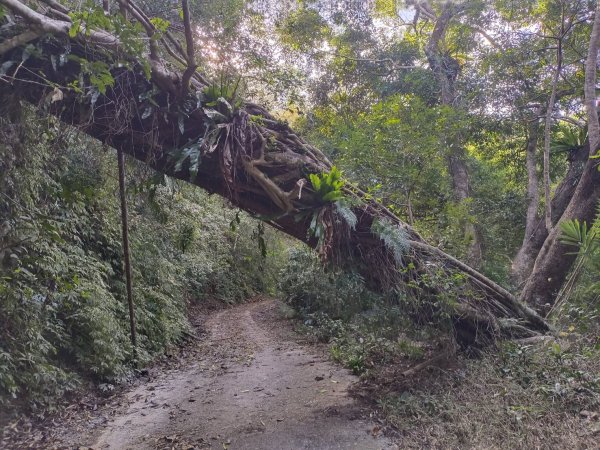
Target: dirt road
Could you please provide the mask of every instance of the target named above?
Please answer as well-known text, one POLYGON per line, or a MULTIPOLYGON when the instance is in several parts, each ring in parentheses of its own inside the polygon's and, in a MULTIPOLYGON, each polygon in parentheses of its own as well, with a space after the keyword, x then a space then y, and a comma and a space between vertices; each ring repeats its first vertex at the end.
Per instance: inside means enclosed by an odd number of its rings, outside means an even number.
POLYGON ((334 365, 316 351, 288 337, 290 332, 288 323, 279 317, 277 305, 272 301, 261 301, 218 312, 209 318, 205 325, 207 336, 200 341, 197 355, 188 365, 159 375, 150 382, 143 384, 126 394, 121 408, 93 435, 77 437, 82 441, 67 444, 103 449, 191 449, 195 448, 228 449, 386 449, 397 448, 379 433, 379 427, 364 417, 364 413, 347 394, 347 387, 356 380, 349 372, 334 365))

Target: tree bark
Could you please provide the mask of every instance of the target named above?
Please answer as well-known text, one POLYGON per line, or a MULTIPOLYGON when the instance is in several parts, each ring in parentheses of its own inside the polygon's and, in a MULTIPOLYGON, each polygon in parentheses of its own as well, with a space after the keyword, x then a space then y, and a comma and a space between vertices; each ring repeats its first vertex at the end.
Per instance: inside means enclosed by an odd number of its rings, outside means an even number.
POLYGON ((595 155, 600 143, 600 126, 597 109, 598 105, 596 90, 597 64, 597 56, 600 43, 600 3, 597 3, 592 31, 591 34, 585 71, 584 96, 585 105, 588 118, 588 137, 590 144, 590 155, 595 155))
MULTIPOLYGON (((531 274, 536 259, 548 235, 548 231, 545 225, 545 218, 537 215, 539 203, 539 188, 536 170, 535 180, 529 179, 528 187, 528 199, 531 199, 529 192, 535 188, 538 201, 534 206, 529 200, 525 234, 523 243, 513 261, 511 268, 511 280, 515 286, 522 286, 531 274)), ((554 227, 566 209, 575 191, 583 172, 589 156, 589 147, 587 143, 584 147, 573 149, 568 156, 569 166, 566 174, 558 186, 552 199, 552 222, 554 227)), ((531 167, 528 159, 528 173, 531 167)))
MULTIPOLYGON (((561 231, 559 226, 555 226, 546 239, 536 259, 532 273, 527 281, 521 294, 521 299, 535 306, 541 311, 549 311, 577 255, 570 254, 567 247, 561 243, 559 239, 561 231)), ((585 101, 588 118, 589 156, 595 155, 600 141, 600 126, 598 120, 596 93, 597 55, 600 42, 600 2, 596 8, 585 72, 585 101)), ((576 219, 590 223, 595 219, 597 202, 600 197, 600 173, 598 169, 596 160, 589 158, 585 166, 582 176, 572 197, 559 222, 576 219)))
MULTIPOLYGON (((552 306, 554 299, 564 282, 575 259, 576 255, 572 255, 572 249, 562 244, 559 239, 561 232, 558 223, 547 237, 535 261, 532 272, 525 284, 521 294, 521 300, 529 303, 541 311, 546 311, 552 306)), ((600 174, 597 167, 597 161, 588 159, 581 177, 573 196, 559 221, 574 219, 591 223, 595 217, 597 203, 600 196, 600 174)))
MULTIPOLYGON (((460 71, 460 64, 442 49, 441 45, 445 38, 452 19, 463 11, 465 6, 447 2, 443 7, 442 11, 435 21, 434 28, 425 47, 425 52, 429 65, 439 84, 440 90, 440 102, 444 105, 456 107, 456 90, 455 83, 460 71)), ((448 149, 448 168, 452 181, 454 200, 459 204, 464 204, 472 195, 466 159, 466 154, 461 142, 460 136, 449 135, 448 138, 451 142, 448 149)), ((467 219, 464 226, 464 234, 469 243, 467 254, 467 261, 474 267, 479 267, 483 259, 483 248, 481 231, 478 225, 467 219)), ((426 6, 421 4, 416 6, 422 8, 426 6)))
POLYGON ((544 184, 545 214, 545 225, 549 233, 553 227, 552 218, 550 186, 551 182, 550 177, 550 144, 551 136, 552 116, 556 100, 557 87, 562 67, 562 40, 564 33, 564 22, 562 23, 560 37, 558 38, 556 54, 556 67, 552 83, 551 92, 546 111, 544 134, 543 180, 544 184))
POLYGON ((531 258, 531 246, 529 245, 536 231, 536 227, 538 223, 538 211, 540 198, 539 191, 539 183, 537 171, 537 156, 536 158, 539 130, 539 118, 543 109, 541 105, 537 110, 534 118, 529 119, 526 152, 526 166, 528 179, 527 192, 527 207, 524 238, 521 246, 513 261, 511 269, 512 280, 515 285, 521 285, 525 279, 524 272, 530 273, 527 269, 530 263, 532 264, 535 257, 531 258))

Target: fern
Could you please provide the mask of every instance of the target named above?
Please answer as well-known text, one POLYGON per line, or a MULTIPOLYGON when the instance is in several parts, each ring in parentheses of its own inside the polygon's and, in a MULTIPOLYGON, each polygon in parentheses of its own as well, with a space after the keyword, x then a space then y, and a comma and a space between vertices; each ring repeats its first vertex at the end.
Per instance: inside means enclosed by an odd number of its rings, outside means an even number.
POLYGON ((337 215, 341 217, 346 223, 350 228, 352 230, 354 230, 358 221, 357 217, 352 210, 341 201, 335 202, 336 211, 337 215))
POLYGON ((562 243, 570 246, 577 247, 579 256, 584 259, 588 259, 597 248, 600 243, 598 239, 598 227, 600 223, 600 204, 598 204, 595 219, 590 227, 585 221, 581 222, 577 219, 567 220, 560 223, 561 234, 559 238, 562 243))
POLYGON ((580 223, 578 219, 563 221, 560 225, 562 233, 560 239, 562 243, 582 249, 587 248, 592 244, 595 238, 595 231, 593 227, 588 229, 588 224, 584 221, 580 223))
POLYGON ((556 136, 551 143, 551 150, 556 153, 561 152, 565 152, 582 148, 587 138, 587 129, 574 127, 561 127, 560 131, 556 135, 556 136))
POLYGON ((404 265, 403 261, 403 257, 408 251, 410 247, 410 241, 406 232, 402 227, 388 220, 382 219, 384 220, 375 220, 372 225, 371 229, 374 234, 378 235, 388 249, 392 251, 397 264, 404 265))
POLYGON ((324 203, 335 202, 342 199, 344 195, 341 190, 345 183, 341 178, 341 172, 333 165, 331 169, 328 173, 316 174, 309 174, 309 179, 311 183, 312 187, 320 201, 324 203))
POLYGON ((600 220, 600 205, 598 205, 596 216, 594 223, 589 228, 585 221, 581 222, 577 219, 568 220, 560 223, 561 234, 559 239, 563 244, 576 247, 577 251, 570 254, 577 254, 577 259, 571 272, 566 280, 557 296, 555 303, 549 314, 561 310, 564 304, 568 301, 575 290, 578 281, 588 262, 592 261, 598 247, 599 241, 597 238, 597 227, 600 220))

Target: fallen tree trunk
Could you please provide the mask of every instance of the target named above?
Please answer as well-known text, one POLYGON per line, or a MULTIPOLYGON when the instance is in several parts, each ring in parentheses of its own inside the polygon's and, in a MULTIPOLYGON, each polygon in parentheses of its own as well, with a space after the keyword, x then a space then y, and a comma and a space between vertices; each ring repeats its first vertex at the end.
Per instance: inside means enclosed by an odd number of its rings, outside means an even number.
MULTIPOLYGON (((542 318, 501 287, 465 264, 426 243, 419 234, 380 204, 349 183, 339 188, 335 202, 309 181, 311 174, 331 173, 332 164, 320 151, 302 139, 285 123, 278 120, 258 105, 242 102, 233 95, 229 98, 217 97, 201 76, 192 81, 190 91, 182 90, 181 77, 151 62, 151 79, 144 76, 144 64, 115 64, 114 41, 103 46, 56 30, 51 37, 28 41, 36 47, 24 57, 23 44, 17 45, 0 55, 0 64, 5 72, 0 79, 1 87, 19 93, 23 99, 114 148, 132 156, 160 172, 189 182, 226 198, 234 205, 264 220, 276 228, 316 248, 324 261, 359 270, 372 287, 381 290, 404 288, 406 295, 412 295, 450 317, 460 344, 481 346, 493 343, 499 338, 531 336, 550 329, 542 318), (112 80, 102 93, 92 81, 88 66, 90 62, 106 67, 112 80)), ((17 0, 0 0, 4 4, 17 0)), ((324 185, 329 182, 321 175, 324 185)))

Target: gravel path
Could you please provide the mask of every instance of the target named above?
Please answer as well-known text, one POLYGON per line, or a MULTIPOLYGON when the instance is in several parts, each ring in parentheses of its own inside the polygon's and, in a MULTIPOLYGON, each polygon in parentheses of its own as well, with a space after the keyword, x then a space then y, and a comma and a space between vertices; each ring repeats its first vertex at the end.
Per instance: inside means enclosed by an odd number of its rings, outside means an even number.
POLYGON ((218 312, 209 317, 205 324, 206 338, 200 340, 194 358, 174 370, 165 372, 125 394, 120 408, 111 413, 112 417, 92 435, 77 437, 81 441, 68 444, 96 449, 291 449, 392 449, 396 447, 380 434, 378 426, 368 420, 364 413, 347 394, 347 388, 357 379, 347 371, 331 363, 315 349, 299 343, 291 337, 289 322, 279 318, 275 301, 261 301, 218 312))

